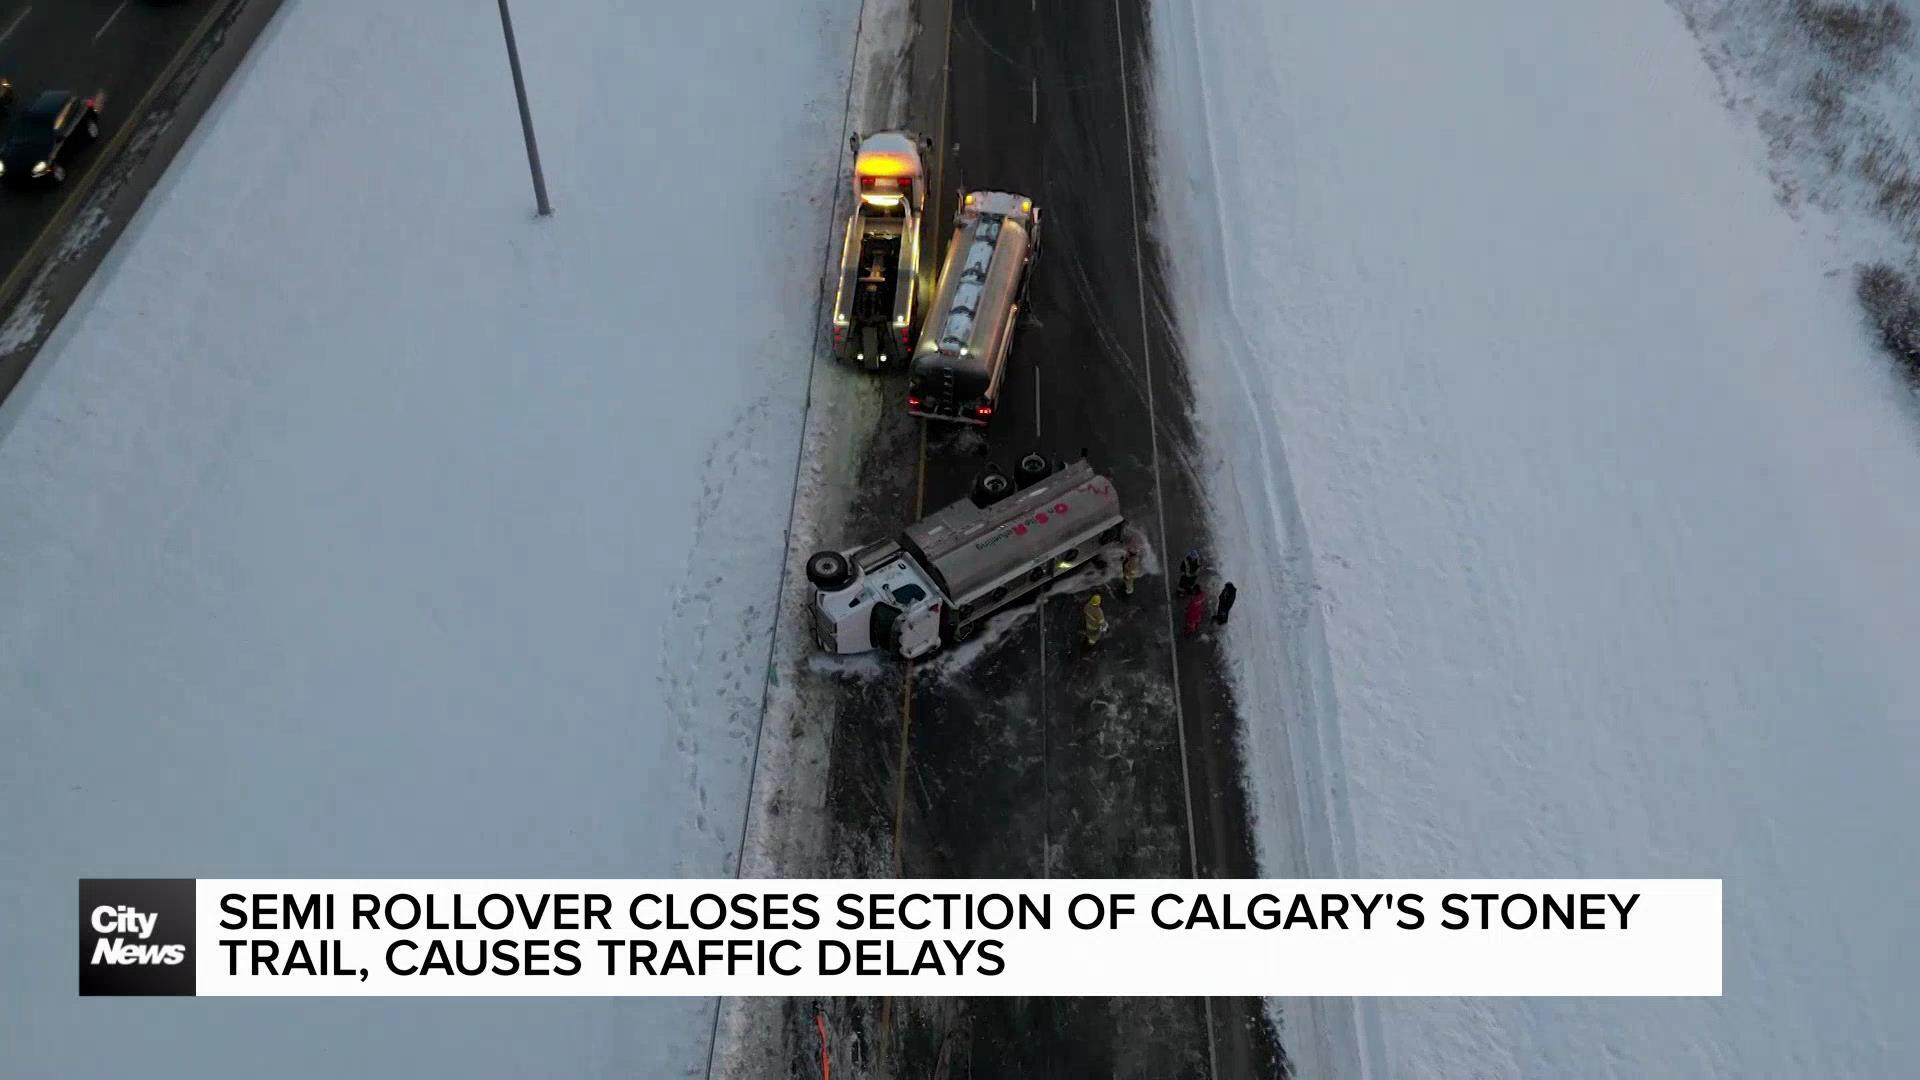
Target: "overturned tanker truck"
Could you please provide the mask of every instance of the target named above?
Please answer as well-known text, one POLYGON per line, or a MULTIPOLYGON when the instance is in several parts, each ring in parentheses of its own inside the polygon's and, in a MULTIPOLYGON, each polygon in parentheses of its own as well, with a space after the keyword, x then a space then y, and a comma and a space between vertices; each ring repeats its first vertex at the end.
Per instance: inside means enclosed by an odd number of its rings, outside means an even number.
POLYGON ((816 644, 827 653, 849 654, 881 649, 910 660, 930 654, 942 645, 967 640, 989 616, 1074 571, 1122 539, 1125 526, 1114 484, 1083 460, 1056 469, 1036 453, 1020 460, 1014 479, 991 468, 977 480, 972 495, 933 514, 892 537, 849 552, 826 550, 809 556, 806 571, 815 592, 811 616, 816 644))

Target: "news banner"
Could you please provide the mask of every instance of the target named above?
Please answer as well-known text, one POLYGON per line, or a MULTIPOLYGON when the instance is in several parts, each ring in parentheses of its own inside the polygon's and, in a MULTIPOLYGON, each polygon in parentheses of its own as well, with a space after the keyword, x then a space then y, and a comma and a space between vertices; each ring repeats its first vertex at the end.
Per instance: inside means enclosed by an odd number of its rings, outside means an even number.
POLYGON ((1124 996, 1719 996, 1722 976, 1721 881, 1692 879, 1602 880, 394 880, 82 879, 79 883, 80 993, 89 996, 777 996, 822 995, 1124 996))

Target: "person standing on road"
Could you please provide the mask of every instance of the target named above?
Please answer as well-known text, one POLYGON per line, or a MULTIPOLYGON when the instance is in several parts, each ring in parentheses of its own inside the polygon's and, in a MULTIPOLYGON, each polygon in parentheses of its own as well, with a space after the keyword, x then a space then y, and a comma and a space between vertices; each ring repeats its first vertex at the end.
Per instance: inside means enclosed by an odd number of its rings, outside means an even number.
POLYGON ((1106 620, 1101 605, 1100 593, 1096 592, 1088 600, 1083 610, 1084 632, 1089 646, 1096 645, 1106 630, 1106 620))
POLYGON ((1137 547, 1130 543, 1125 552, 1122 565, 1123 593, 1127 596, 1132 596, 1135 590, 1135 583, 1141 572, 1141 556, 1137 547))
POLYGON ((1190 636, 1197 633, 1205 616, 1208 598, 1205 590, 1196 586, 1193 594, 1188 604, 1185 619, 1185 631, 1190 636))
POLYGON ((1223 585, 1217 599, 1214 621, 1217 625, 1223 626, 1227 624, 1230 612, 1237 595, 1237 590, 1233 583, 1229 581, 1223 585))
POLYGON ((1198 579, 1200 571, 1200 556, 1197 549, 1189 549, 1183 558, 1179 568, 1178 590, 1180 595, 1186 595, 1195 592, 1198 588, 1198 579))

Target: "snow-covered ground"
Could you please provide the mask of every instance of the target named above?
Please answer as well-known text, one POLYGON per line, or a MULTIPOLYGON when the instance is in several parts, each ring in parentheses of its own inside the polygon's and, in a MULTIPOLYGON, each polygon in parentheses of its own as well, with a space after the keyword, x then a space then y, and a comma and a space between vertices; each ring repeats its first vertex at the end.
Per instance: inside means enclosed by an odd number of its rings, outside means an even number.
POLYGON ((1920 713, 1920 450, 1900 385, 1867 338, 1817 205, 1794 217, 1776 196, 1764 135, 1724 97, 1685 22, 1662 0, 1576 5, 1484 0, 1452 5, 1165 0, 1154 18, 1160 235, 1174 257, 1173 293, 1211 442, 1221 560, 1245 591, 1230 637, 1250 719, 1247 741, 1266 872, 1358 876, 1712 876, 1726 879, 1725 997, 1705 1000, 1400 1000, 1282 1003, 1286 1045, 1306 1076, 1885 1076, 1906 1074, 1917 1055, 1902 899, 1920 882, 1914 820, 1920 713))
POLYGON ((520 41, 556 216, 536 221, 495 6, 450 0, 290 2, 0 416, 0 1016, 0 1073, 12 1080, 129 1076, 668 1076, 704 1073, 714 1004, 700 1001, 213 1001, 175 1008, 76 999, 71 938, 75 881, 82 876, 716 876, 735 870, 790 505, 858 6, 826 0, 733 2, 663 24, 657 7, 600 0, 516 4, 520 41))

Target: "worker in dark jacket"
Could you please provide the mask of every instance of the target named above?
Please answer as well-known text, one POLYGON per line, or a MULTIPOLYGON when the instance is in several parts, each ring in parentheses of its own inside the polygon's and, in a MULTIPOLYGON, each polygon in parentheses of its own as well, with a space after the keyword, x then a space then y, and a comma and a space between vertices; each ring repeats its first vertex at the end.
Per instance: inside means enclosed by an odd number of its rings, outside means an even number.
POLYGON ((1198 549, 1189 549, 1180 564, 1178 580, 1178 590, 1180 595, 1193 594, 1198 588, 1198 579, 1201 567, 1198 549))
POLYGON ((1237 590, 1233 583, 1227 582, 1222 587, 1217 599, 1214 620, 1217 625, 1226 625, 1228 621, 1230 612, 1237 595, 1237 590))

